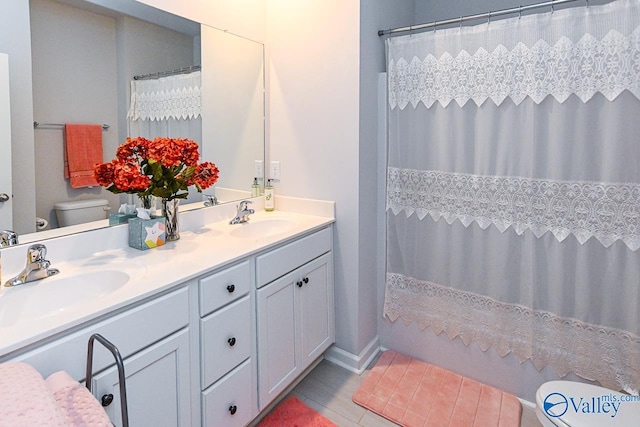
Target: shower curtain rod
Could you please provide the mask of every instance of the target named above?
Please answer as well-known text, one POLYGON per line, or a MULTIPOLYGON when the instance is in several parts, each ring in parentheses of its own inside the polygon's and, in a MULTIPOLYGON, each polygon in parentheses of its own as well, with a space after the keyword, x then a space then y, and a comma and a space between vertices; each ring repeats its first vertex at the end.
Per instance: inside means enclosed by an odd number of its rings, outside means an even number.
POLYGON ((442 21, 436 21, 429 23, 378 31, 379 36, 387 35, 397 33, 409 32, 417 30, 421 30, 431 28, 436 28, 437 26, 457 23, 461 24, 468 21, 482 19, 490 19, 493 17, 524 12, 529 10, 551 6, 552 8, 557 5, 579 1, 585 1, 587 8, 588 6, 589 0, 553 0, 539 3, 494 11, 490 11, 485 13, 473 15, 461 16, 457 18, 453 18, 442 21))
POLYGON ((188 73, 193 71, 197 71, 201 69, 201 65, 192 65, 194 66, 185 67, 173 70, 153 73, 149 74, 141 75, 137 75, 132 78, 135 80, 141 80, 157 78, 173 75, 183 74, 188 73))

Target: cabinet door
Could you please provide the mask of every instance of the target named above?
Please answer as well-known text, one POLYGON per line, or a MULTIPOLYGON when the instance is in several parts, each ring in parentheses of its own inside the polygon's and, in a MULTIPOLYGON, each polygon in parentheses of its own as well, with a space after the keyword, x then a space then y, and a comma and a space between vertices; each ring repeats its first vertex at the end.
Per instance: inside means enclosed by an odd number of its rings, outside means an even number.
MULTIPOLYGON (((130 426, 186 426, 191 425, 189 380, 189 342, 188 329, 184 329, 128 358, 125 361, 126 386, 129 420, 130 426)), ((104 395, 113 394, 113 402, 104 409, 115 426, 122 426, 121 417, 118 374, 115 366, 94 377, 92 387, 93 392, 100 401, 104 395)))
POLYGON ((273 282, 257 291, 257 315, 259 390, 259 404, 261 410, 291 383, 301 372, 296 350, 298 316, 294 306, 295 295, 299 290, 296 283, 299 278, 298 272, 294 271, 273 282))
POLYGON ((300 281, 298 285, 302 284, 297 295, 299 302, 300 320, 301 368, 305 369, 316 359, 335 341, 334 312, 334 296, 332 264, 332 256, 330 252, 306 264, 300 268, 300 281))

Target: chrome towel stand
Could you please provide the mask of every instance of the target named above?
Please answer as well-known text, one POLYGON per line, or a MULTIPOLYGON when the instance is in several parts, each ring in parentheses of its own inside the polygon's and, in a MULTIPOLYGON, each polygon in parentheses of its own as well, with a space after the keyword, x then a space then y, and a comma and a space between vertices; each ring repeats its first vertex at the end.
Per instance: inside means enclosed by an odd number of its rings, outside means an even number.
MULTIPOLYGON (((125 379, 124 364, 120 353, 117 347, 105 338, 99 334, 94 334, 89 338, 88 346, 85 383, 87 389, 91 392, 92 374, 93 348, 95 339, 111 352, 115 359, 118 371, 120 397, 121 403, 121 407, 122 427, 129 427, 125 379)), ((109 394, 102 397, 100 403, 104 406, 108 406, 113 399, 113 395, 109 394)))

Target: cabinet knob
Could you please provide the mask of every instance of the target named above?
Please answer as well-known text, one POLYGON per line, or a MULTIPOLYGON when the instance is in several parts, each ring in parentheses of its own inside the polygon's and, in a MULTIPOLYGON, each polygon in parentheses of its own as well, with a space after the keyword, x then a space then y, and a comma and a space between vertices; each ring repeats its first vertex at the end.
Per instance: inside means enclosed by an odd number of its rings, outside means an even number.
POLYGON ((229 293, 233 293, 235 290, 235 285, 233 284, 227 286, 227 289, 229 293))
POLYGON ((107 407, 108 406, 112 403, 114 397, 113 394, 106 394, 101 397, 101 404, 103 407, 107 407))
POLYGON ((309 283, 309 279, 310 278, 307 277, 303 278, 304 285, 305 284, 309 283))
POLYGON ((234 415, 237 411, 237 406, 235 405, 233 405, 229 407, 229 413, 230 411, 231 415, 234 415))
POLYGON ((236 338, 234 337, 230 338, 229 337, 228 342, 229 346, 233 347, 236 343, 236 338))
POLYGON ((303 286, 303 282, 302 281, 298 281, 297 283, 296 281, 296 285, 300 288, 303 286))

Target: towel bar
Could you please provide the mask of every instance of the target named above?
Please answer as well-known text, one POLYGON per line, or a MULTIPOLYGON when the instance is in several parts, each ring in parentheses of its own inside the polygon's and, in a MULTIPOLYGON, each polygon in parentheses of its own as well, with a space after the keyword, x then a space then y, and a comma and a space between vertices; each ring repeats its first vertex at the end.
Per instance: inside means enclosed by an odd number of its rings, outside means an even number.
MULTIPOLYGON (((46 128, 62 128, 66 125, 65 124, 59 123, 42 123, 35 121, 33 123, 34 129, 39 127, 46 128)), ((103 130, 107 130, 111 127, 107 124, 102 124, 102 128, 103 130)))

